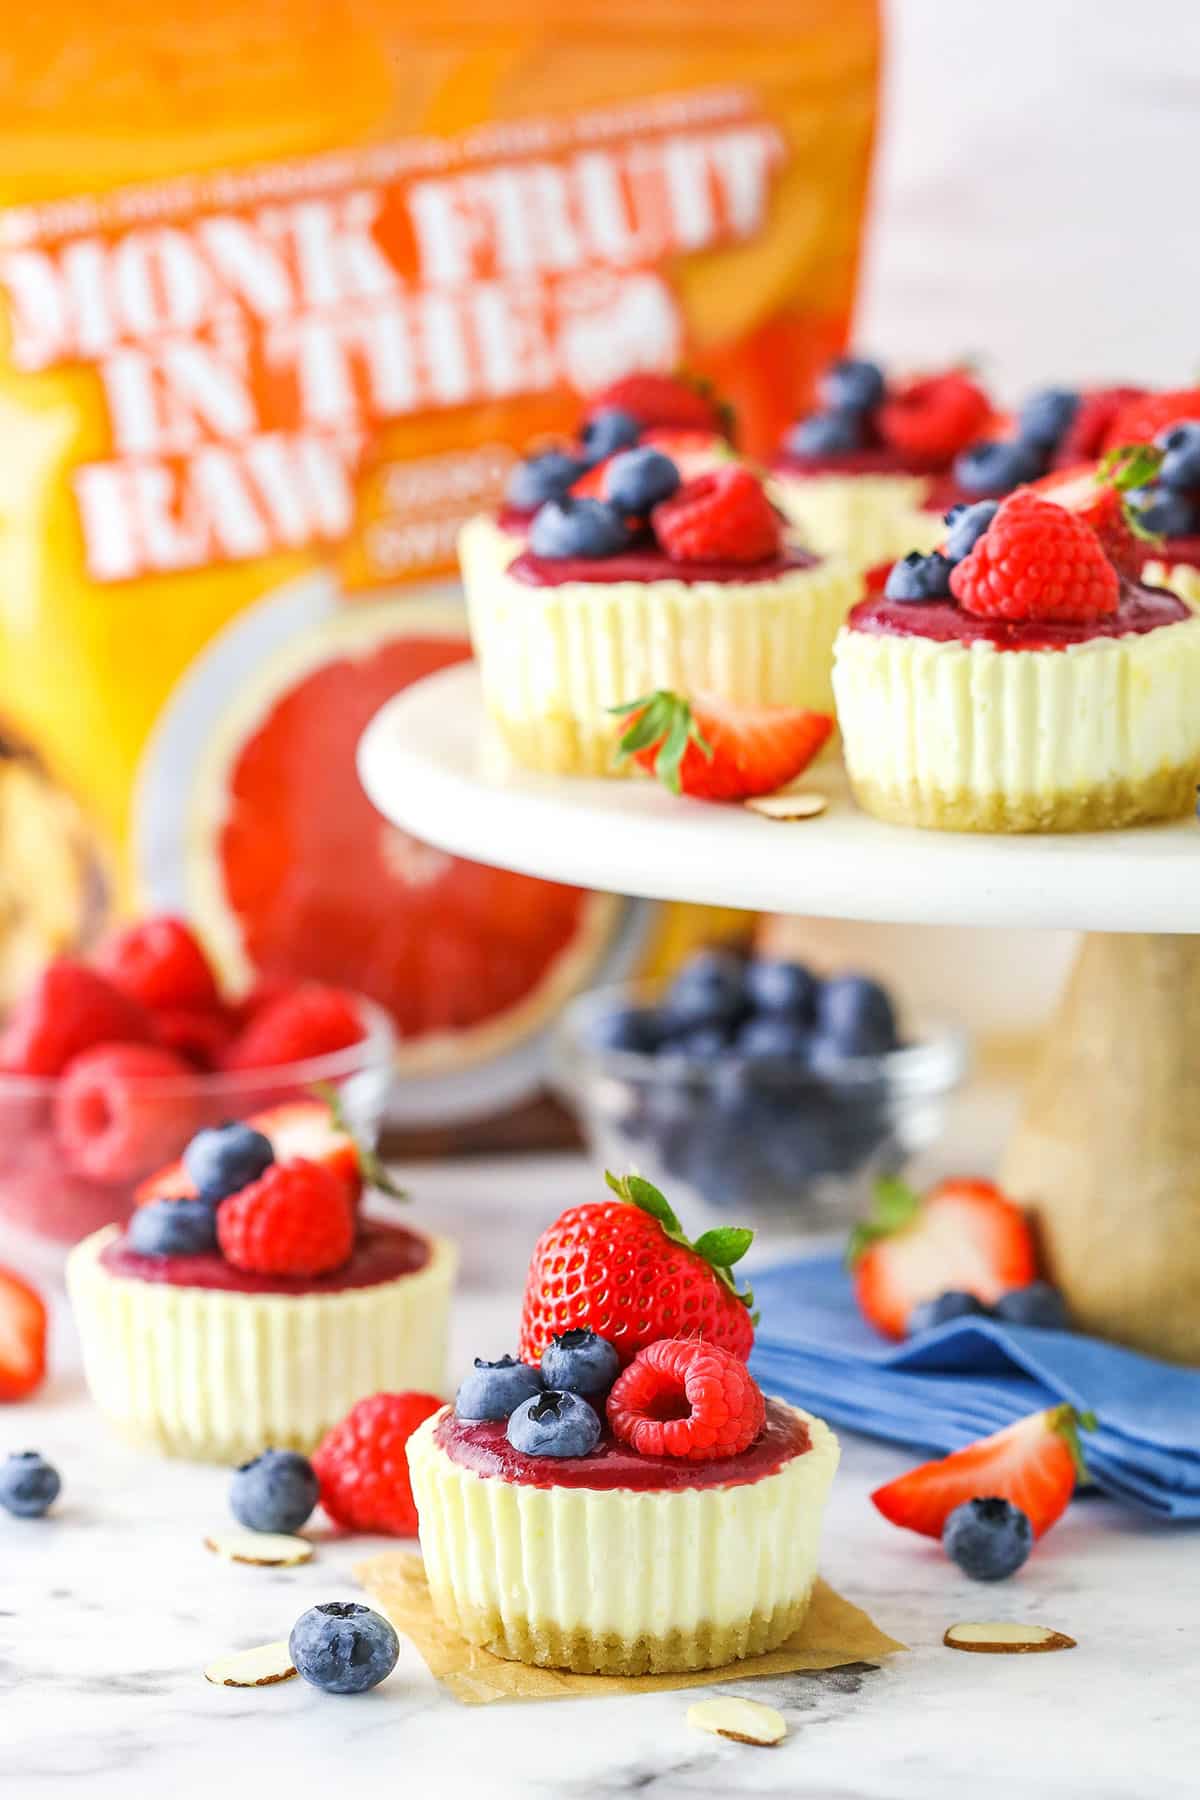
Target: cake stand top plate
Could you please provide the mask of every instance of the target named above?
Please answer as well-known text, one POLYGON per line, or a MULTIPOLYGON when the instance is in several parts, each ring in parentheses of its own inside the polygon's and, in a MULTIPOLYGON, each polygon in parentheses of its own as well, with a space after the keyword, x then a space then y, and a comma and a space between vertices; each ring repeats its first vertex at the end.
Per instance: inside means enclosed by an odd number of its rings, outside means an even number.
POLYGON ((743 808, 676 800, 652 782, 546 777, 515 767, 486 725, 476 668, 464 664, 429 677, 390 701, 368 728, 358 752, 361 778, 376 807, 396 826, 447 852, 547 879, 633 895, 803 915, 902 923, 1071 928, 1113 932, 1200 933, 1200 827, 1194 818, 1134 831, 1071 835, 993 836, 917 831, 883 824, 857 811, 837 761, 810 771, 803 785, 829 796, 829 809, 816 819, 784 823, 761 818, 743 808))

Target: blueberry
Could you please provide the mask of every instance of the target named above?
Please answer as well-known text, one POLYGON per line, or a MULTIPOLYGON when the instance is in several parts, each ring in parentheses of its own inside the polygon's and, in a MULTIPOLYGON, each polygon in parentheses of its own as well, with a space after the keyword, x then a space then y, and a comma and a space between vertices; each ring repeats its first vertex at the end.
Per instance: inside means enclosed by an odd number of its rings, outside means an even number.
POLYGON ((769 1061, 806 1062, 811 1046, 811 1032, 805 1024, 784 1014, 760 1014, 749 1019, 741 1028, 735 1042, 736 1052, 744 1058, 755 1061, 769 1061))
POLYGON ((565 497, 545 503, 534 516, 529 532, 529 548, 537 556, 549 559, 564 558, 603 558, 619 553, 628 544, 628 531, 620 514, 605 502, 590 497, 578 498, 565 497))
POLYGON ((127 1230, 126 1241, 131 1251, 144 1256, 183 1256, 212 1254, 217 1250, 216 1207, 206 1200, 189 1198, 155 1200, 135 1209, 127 1230))
POLYGON ((949 597, 950 593, 949 577, 953 566, 950 560, 940 552, 925 554, 914 551, 894 563, 887 576, 884 592, 888 599, 906 602, 949 597))
POLYGON ((562 498, 583 473, 585 466, 578 458, 563 450, 551 449, 526 459, 517 465, 510 477, 506 492, 506 502, 513 508, 532 513, 549 500, 562 498))
POLYGON ((303 1679, 324 1692, 344 1695, 364 1692, 378 1685, 391 1673, 399 1657, 399 1641, 393 1626, 379 1614, 360 1603, 339 1602, 314 1605, 299 1617, 290 1634, 288 1647, 292 1662, 303 1679))
POLYGON ((916 1336, 954 1319, 970 1316, 985 1316, 989 1310, 973 1294, 960 1290, 949 1290, 916 1306, 910 1314, 907 1325, 908 1335, 916 1336))
POLYGON ((642 430, 640 422, 630 414, 618 408, 605 408, 594 413, 584 424, 581 434, 581 445, 586 466, 591 467, 622 450, 630 448, 638 443, 642 430))
POLYGON ((1048 1282, 1037 1280, 1025 1286, 1008 1291, 996 1301, 992 1309, 996 1318, 1015 1325, 1039 1327, 1043 1329, 1063 1331, 1071 1329, 1069 1316, 1061 1293, 1048 1282))
POLYGON ((586 1456, 596 1447, 601 1435, 601 1422, 593 1407, 576 1393, 560 1390, 547 1390, 522 1403, 509 1417, 507 1435, 510 1445, 522 1455, 573 1458, 586 1456))
POLYGON ((293 1534, 307 1522, 319 1498, 319 1484, 311 1463, 300 1453, 288 1450, 269 1449, 235 1469, 230 1488, 230 1508, 237 1521, 250 1531, 293 1534))
POLYGON ((713 1061, 725 1055, 730 1047, 728 1035, 723 1027, 715 1025, 699 1025, 680 1032, 672 1037, 669 1044, 671 1054, 677 1054, 689 1061, 713 1061))
POLYGON ((816 979, 810 970, 800 963, 774 958, 761 958, 749 962, 745 974, 745 991, 750 1005, 759 1012, 784 1014, 809 1023, 814 1015, 817 984, 816 979))
POLYGON ((553 1337, 541 1360, 541 1373, 547 1389, 585 1395, 607 1393, 621 1368, 618 1353, 609 1341, 587 1327, 570 1329, 553 1337))
POLYGON ((681 477, 676 464, 662 452, 649 446, 631 449, 616 456, 605 473, 604 484, 604 498, 622 514, 646 515, 656 505, 672 496, 680 486, 681 477))
POLYGON ((983 1497, 969 1500, 955 1508, 948 1517, 943 1528, 942 1541, 946 1552, 970 1578, 982 1581, 1002 1580, 1023 1566, 1033 1546, 1033 1531, 1029 1517, 1005 1498, 983 1497))
POLYGON ((884 376, 879 366, 870 360, 846 357, 836 360, 826 369, 819 382, 819 395, 823 404, 832 411, 868 412, 877 407, 884 397, 884 376))
POLYGON ((1186 491, 1200 488, 1200 422, 1184 421, 1159 434, 1155 442, 1164 452, 1158 478, 1165 487, 1175 490, 1186 491))
POLYGON ((819 1035, 844 1056, 868 1056, 885 1054, 895 1049, 898 1040, 895 1016, 888 994, 878 982, 857 974, 846 974, 829 979, 820 988, 817 1001, 817 1029, 819 1035))
POLYGON ((643 1054, 654 1052, 660 1035, 655 1015, 647 1009, 627 1006, 617 1006, 608 1011, 598 1012, 589 1020, 586 1031, 587 1041, 592 1049, 620 1051, 643 1054))
POLYGON ((1018 441, 981 440, 965 448, 954 461, 953 476, 958 485, 970 494, 1002 496, 1023 483, 1031 481, 1043 472, 1045 458, 1034 445, 1018 441))
POLYGON ((61 1479, 57 1470, 35 1450, 10 1454, 0 1466, 0 1506, 16 1517, 32 1518, 43 1516, 58 1496, 61 1488, 61 1479))
POLYGON ((1153 485, 1130 490, 1126 495, 1126 500, 1146 530, 1168 537, 1191 536, 1200 526, 1200 509, 1193 497, 1167 487, 1153 485))
POLYGON ((785 446, 787 450, 799 456, 822 456, 853 452, 861 448, 865 439, 861 416, 848 410, 812 414, 796 423, 788 433, 785 446))
POLYGON ((1021 408, 1017 420, 1017 437, 1022 442, 1044 451, 1050 451, 1057 446, 1075 416, 1079 403, 1078 393, 1069 390, 1052 388, 1033 393, 1021 408))
POLYGON ((494 1362, 475 1357, 473 1369, 460 1384, 455 1399, 455 1416, 468 1421, 507 1419, 521 1403, 541 1393, 543 1386, 542 1376, 537 1369, 506 1354, 494 1362))
POLYGON ((987 530, 996 514, 999 504, 997 500, 987 499, 954 508, 946 515, 949 528, 946 541, 946 555, 953 564, 964 559, 987 530))
POLYGON ((701 1024, 726 1024, 737 1018, 744 1006, 744 966, 741 958, 728 952, 712 951, 700 953, 683 966, 668 989, 664 1005, 669 1019, 676 1027, 701 1024))
POLYGON ((243 1123, 233 1122, 200 1131, 188 1144, 183 1155, 183 1165, 200 1199, 214 1203, 241 1190, 259 1178, 275 1160, 272 1145, 264 1134, 243 1123))

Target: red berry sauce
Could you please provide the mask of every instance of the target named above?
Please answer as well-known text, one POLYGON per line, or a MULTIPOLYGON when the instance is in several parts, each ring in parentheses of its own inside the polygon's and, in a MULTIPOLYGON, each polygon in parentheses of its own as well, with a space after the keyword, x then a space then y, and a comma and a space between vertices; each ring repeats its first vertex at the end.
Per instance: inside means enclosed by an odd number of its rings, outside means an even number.
POLYGON ((871 635, 927 638, 938 643, 988 643, 1000 650, 1060 650, 1096 639, 1140 635, 1194 617, 1190 608, 1173 594, 1123 581, 1117 611, 1091 620, 1074 622, 1029 619, 1018 621, 977 617, 959 607, 952 599, 904 602, 880 596, 861 601, 848 615, 849 628, 871 635))
POLYGON ((530 1457, 515 1451, 507 1440, 505 1421, 462 1421, 449 1411, 435 1427, 435 1441, 452 1462, 483 1477, 542 1488, 563 1487, 600 1490, 667 1491, 744 1485, 760 1481, 812 1447, 807 1424, 781 1402, 766 1400, 766 1425, 753 1444, 739 1455, 705 1462, 661 1456, 647 1457, 616 1441, 606 1427, 598 1448, 583 1458, 530 1457))
POLYGON ((647 547, 603 558, 541 558, 526 549, 508 565, 508 575, 532 587, 551 587, 574 583, 601 583, 634 582, 645 584, 669 580, 687 584, 768 581, 816 566, 820 559, 796 547, 758 562, 710 561, 676 561, 657 548, 647 547))
POLYGON ((774 472, 797 478, 842 475, 892 474, 913 476, 941 474, 953 461, 954 457, 925 457, 883 445, 876 445, 848 451, 808 455, 781 449, 772 460, 771 467, 774 472))
POLYGON ((124 1236, 113 1241, 102 1250, 99 1263, 113 1276, 169 1285, 247 1294, 316 1295, 375 1286, 418 1272, 428 1264, 431 1249, 425 1237, 402 1226, 365 1221, 360 1224, 357 1244, 349 1260, 337 1269, 315 1277, 256 1274, 239 1270, 217 1253, 194 1256, 146 1256, 130 1249, 124 1236))
POLYGON ((505 505, 500 508, 495 520, 502 530, 518 536, 524 536, 527 532, 538 509, 526 509, 505 505))
POLYGON ((1160 561, 1168 566, 1179 564, 1200 569, 1200 535, 1166 538, 1158 549, 1152 544, 1146 545, 1147 560, 1160 561))

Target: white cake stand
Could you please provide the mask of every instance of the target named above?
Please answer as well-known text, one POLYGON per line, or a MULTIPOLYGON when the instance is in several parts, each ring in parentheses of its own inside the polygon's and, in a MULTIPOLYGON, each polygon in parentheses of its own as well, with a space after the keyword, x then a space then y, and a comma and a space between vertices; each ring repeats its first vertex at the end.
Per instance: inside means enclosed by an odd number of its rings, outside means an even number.
POLYGON ((1030 1083, 1024 1118, 1009 1149, 1001 1178, 1035 1213, 1050 1274, 1062 1285, 1079 1325, 1180 1360, 1200 1361, 1200 827, 1194 819, 1128 832, 1032 837, 976 836, 913 831, 881 824, 857 811, 835 760, 811 770, 803 785, 830 798, 827 812, 804 822, 776 823, 739 808, 675 800, 651 782, 551 778, 517 769, 485 726, 477 672, 465 665, 434 676, 398 695, 372 722, 359 749, 360 776, 375 805, 398 826, 446 851, 547 879, 641 896, 804 915, 936 925, 1076 928, 1089 932, 1030 1083))

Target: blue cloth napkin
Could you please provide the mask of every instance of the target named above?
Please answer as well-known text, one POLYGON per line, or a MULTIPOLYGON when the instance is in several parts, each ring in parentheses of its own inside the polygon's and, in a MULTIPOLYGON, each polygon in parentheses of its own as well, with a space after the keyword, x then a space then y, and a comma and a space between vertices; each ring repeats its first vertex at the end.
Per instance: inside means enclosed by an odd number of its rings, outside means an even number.
POLYGON ((1094 1484, 1117 1498, 1165 1519, 1200 1519, 1200 1369, 1183 1369, 1083 1335, 1011 1326, 984 1317, 955 1320, 898 1346, 882 1338, 860 1315, 848 1276, 838 1256, 824 1255, 774 1266, 758 1273, 753 1283, 760 1317, 751 1367, 763 1387, 857 1431, 944 1454, 1060 1400, 1096 1415, 1097 1428, 1080 1435, 1094 1484))

